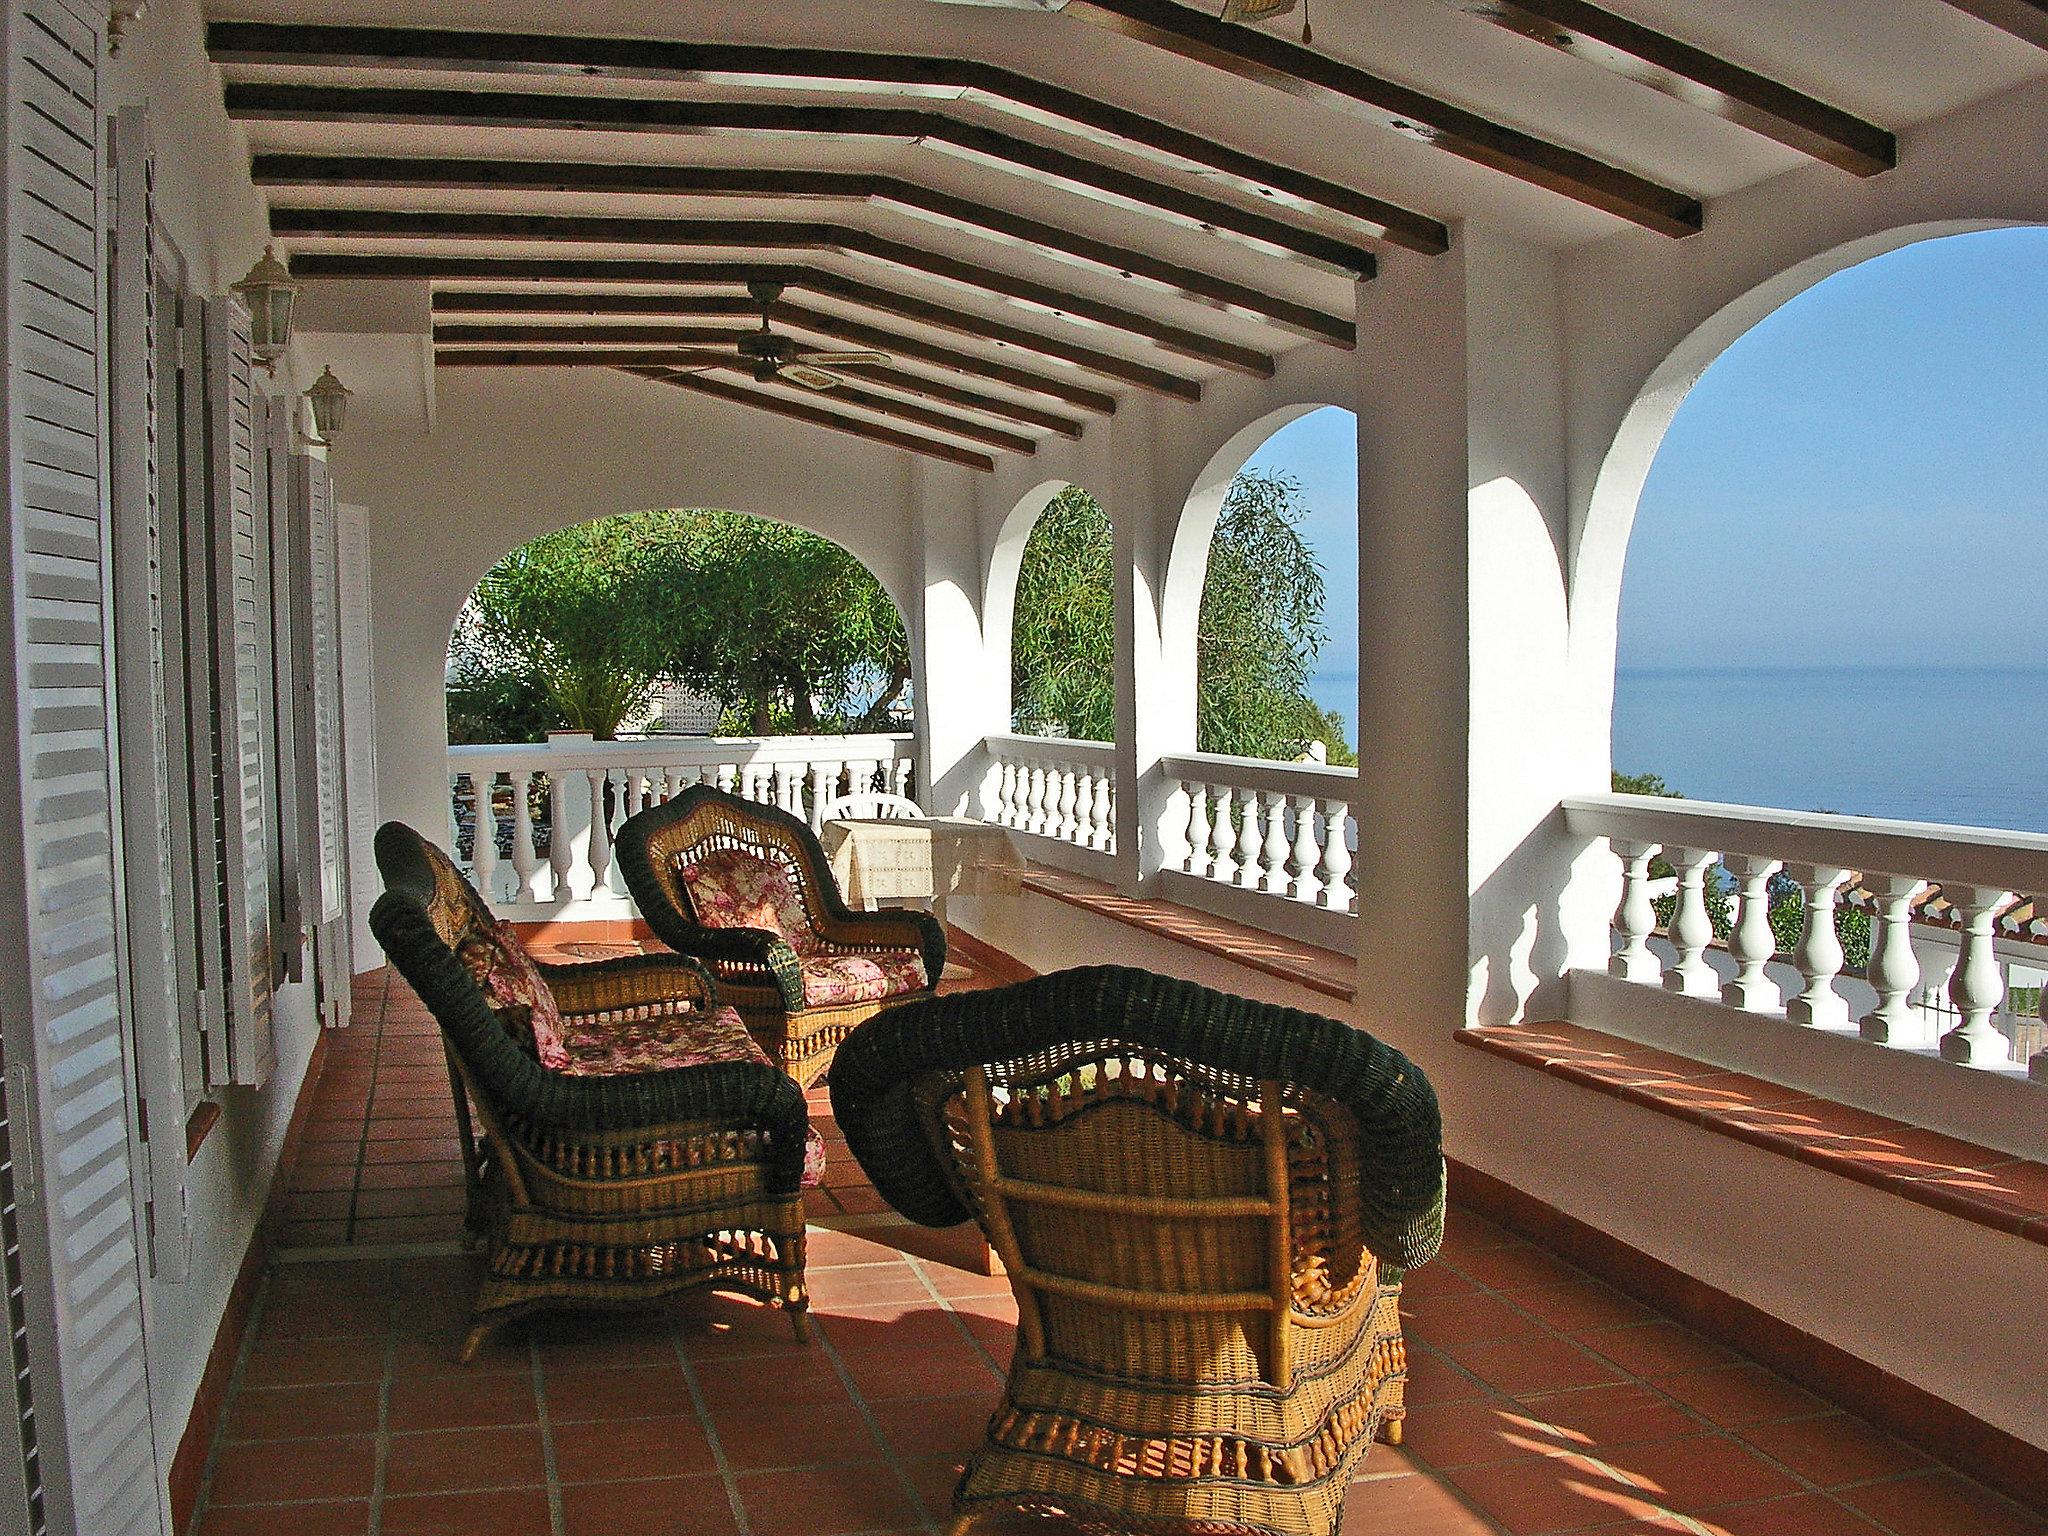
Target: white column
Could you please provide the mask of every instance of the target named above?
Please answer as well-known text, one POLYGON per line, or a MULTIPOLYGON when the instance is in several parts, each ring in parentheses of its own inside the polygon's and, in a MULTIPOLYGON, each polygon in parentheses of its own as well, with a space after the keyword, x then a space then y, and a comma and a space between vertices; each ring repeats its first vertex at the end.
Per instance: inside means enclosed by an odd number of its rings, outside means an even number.
POLYGON ((1991 1022, 2005 991, 1995 951, 1995 921, 1998 913, 2014 899, 2010 892, 1993 888, 1942 885, 1942 895, 1956 911, 1961 928, 1961 954, 1950 982, 1950 996, 1962 1017, 1960 1023, 1940 1039, 1939 1048, 1943 1059, 1971 1066, 1999 1066, 2011 1060, 2011 1043, 1991 1022))
POLYGON ((1921 1048, 1934 1042, 1914 998, 1922 977, 1912 938, 1911 921, 1913 902, 1927 888, 1927 882, 1913 877, 1893 875, 1866 875, 1865 880, 1880 908, 1872 921, 1871 950, 1866 977, 1878 997, 1878 1005, 1858 1022, 1863 1039, 1899 1047, 1921 1048))
POLYGON ((1852 872, 1829 866, 1787 864, 1786 871, 1800 886, 1804 903, 1804 924, 1794 958, 1804 982, 1802 991, 1787 1003, 1786 1015, 1792 1022, 1816 1029, 1839 1030, 1850 1027, 1848 1004, 1833 985, 1845 958, 1835 926, 1838 893, 1852 872))
POLYGON ((1729 938, 1729 949, 1737 965, 1737 975, 1720 989, 1723 1002, 1750 1012, 1775 1013, 1783 1011, 1783 994, 1765 970, 1775 954, 1776 942, 1768 911, 1770 877, 1781 867, 1778 860, 1752 855, 1726 855, 1722 861, 1737 882, 1737 911, 1729 938))
POLYGON ((1623 864, 1623 891, 1614 921, 1623 941, 1621 949, 1610 956, 1608 967, 1610 975, 1635 983, 1654 985, 1661 980, 1661 964, 1647 942, 1655 927, 1656 919, 1650 891, 1649 864, 1661 846, 1655 843, 1610 839, 1610 847, 1623 864))
POLYGON ((1678 876, 1676 899, 1668 936, 1677 954, 1675 964, 1664 974, 1664 987, 1692 997, 1719 997, 1721 988, 1718 974, 1704 956, 1713 938, 1711 918, 1705 902, 1704 887, 1716 856, 1713 851, 1666 846, 1665 854, 1678 876))

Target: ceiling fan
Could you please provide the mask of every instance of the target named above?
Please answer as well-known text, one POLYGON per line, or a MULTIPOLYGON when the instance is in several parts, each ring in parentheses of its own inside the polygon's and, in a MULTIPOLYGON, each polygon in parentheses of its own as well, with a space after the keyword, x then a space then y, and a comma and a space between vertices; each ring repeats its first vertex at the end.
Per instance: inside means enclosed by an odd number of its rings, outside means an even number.
POLYGON ((762 309, 760 329, 738 336, 734 355, 699 350, 682 354, 679 360, 694 365, 674 370, 681 373, 700 373, 720 368, 747 369, 758 382, 783 381, 814 390, 827 390, 846 381, 834 369, 892 364, 889 353, 871 350, 806 350, 794 339, 772 330, 771 312, 786 286, 778 282, 754 281, 747 283, 748 294, 762 309))

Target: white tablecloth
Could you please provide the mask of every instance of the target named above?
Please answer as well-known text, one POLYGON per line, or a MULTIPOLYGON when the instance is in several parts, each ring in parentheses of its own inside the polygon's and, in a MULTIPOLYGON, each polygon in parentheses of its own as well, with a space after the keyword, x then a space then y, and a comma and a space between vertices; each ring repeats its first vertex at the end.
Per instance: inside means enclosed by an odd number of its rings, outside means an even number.
POLYGON ((819 835, 844 898, 851 907, 866 907, 885 900, 929 900, 955 895, 1016 894, 1026 862, 1008 830, 970 818, 928 817, 922 818, 836 820, 825 823, 819 835))

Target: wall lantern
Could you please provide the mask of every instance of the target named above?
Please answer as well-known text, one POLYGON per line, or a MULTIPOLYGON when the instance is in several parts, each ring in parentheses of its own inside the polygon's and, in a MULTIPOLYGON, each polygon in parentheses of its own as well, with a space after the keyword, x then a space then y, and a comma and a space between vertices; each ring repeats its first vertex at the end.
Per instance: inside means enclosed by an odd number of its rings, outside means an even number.
POLYGON ((315 434, 313 442, 329 447, 345 426, 347 401, 353 392, 341 383, 329 365, 304 394, 312 412, 315 434))
POLYGON ((284 353, 290 340, 294 306, 300 287, 291 277, 286 265, 276 259, 271 248, 267 246, 263 257, 242 280, 232 285, 232 291, 239 297, 252 318, 252 354, 267 372, 274 373, 277 359, 284 353))

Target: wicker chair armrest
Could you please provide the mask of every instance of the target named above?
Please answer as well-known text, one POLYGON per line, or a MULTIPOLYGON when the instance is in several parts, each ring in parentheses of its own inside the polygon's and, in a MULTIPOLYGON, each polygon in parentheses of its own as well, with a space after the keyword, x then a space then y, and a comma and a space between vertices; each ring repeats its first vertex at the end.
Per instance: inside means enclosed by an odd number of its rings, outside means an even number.
POLYGON ((814 931, 829 945, 853 948, 876 946, 917 951, 923 958, 930 987, 936 987, 945 964, 946 942, 943 927, 932 914, 912 909, 893 909, 857 912, 844 909, 812 914, 814 931))
MULTIPOLYGON (((792 1078, 769 1065, 747 1061, 718 1062, 619 1076, 574 1076, 546 1070, 522 1051, 499 1023, 463 965, 437 934, 420 898, 386 867, 388 889, 371 910, 370 926, 387 955, 429 1006, 448 1040, 462 1060, 473 1088, 503 1115, 544 1130, 629 1135, 691 1122, 718 1121, 739 1129, 766 1130, 772 1147, 771 1184, 776 1193, 794 1193, 801 1183, 808 1116, 803 1093, 792 1078)), ((386 854, 380 837, 380 864, 386 854)))
POLYGON ((891 1206, 922 1225, 945 1226, 970 1219, 911 1092, 921 1075, 1013 1060, 1081 1041, 1126 1041, 1179 1054, 1254 1079, 1297 1083, 1338 1102, 1354 1116, 1361 1130, 1363 1226, 1367 1245, 1380 1261, 1410 1269, 1432 1257, 1441 1243, 1445 1189, 1439 1106, 1428 1079, 1397 1050, 1340 1021, 1265 1004, 1128 967, 1097 966, 1058 972, 1006 987, 917 1001, 880 1014, 853 1031, 835 1055, 830 1084, 835 1117, 856 1157, 891 1206))
POLYGON ((708 968, 720 964, 741 966, 760 971, 778 987, 787 1010, 803 1006, 803 985, 798 958, 793 948, 777 933, 763 929, 707 926, 696 923, 676 909, 643 907, 643 914, 659 940, 678 954, 701 962, 708 968))
POLYGON ((535 964, 564 1015, 590 1015, 677 1001, 697 1003, 708 1009, 719 1005, 715 983, 702 963, 686 955, 657 953, 627 956, 578 964, 535 964))

